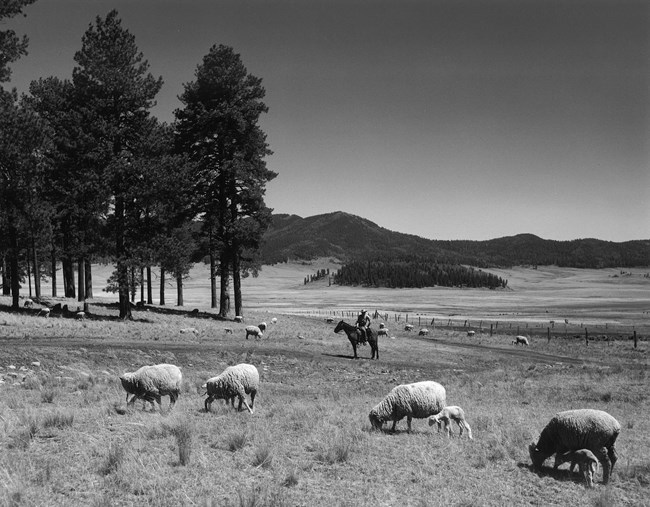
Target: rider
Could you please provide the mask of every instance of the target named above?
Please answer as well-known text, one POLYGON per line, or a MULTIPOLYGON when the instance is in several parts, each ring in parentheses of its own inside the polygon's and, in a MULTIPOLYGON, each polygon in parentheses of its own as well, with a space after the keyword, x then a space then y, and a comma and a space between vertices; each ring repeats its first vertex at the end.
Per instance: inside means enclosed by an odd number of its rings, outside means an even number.
POLYGON ((368 328, 370 327, 371 320, 366 310, 362 309, 359 313, 357 319, 356 326, 358 330, 358 334, 360 338, 359 342, 364 345, 367 343, 368 328))

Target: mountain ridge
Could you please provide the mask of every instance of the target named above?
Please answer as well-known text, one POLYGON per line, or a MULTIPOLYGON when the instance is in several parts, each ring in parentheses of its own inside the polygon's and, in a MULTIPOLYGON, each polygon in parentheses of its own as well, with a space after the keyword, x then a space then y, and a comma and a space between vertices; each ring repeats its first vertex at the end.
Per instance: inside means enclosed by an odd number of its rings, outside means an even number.
POLYGON ((386 229, 367 219, 342 211, 336 211, 304 218, 293 214, 274 214, 260 251, 262 263, 273 264, 290 260, 310 260, 321 257, 331 257, 343 261, 377 258, 388 259, 392 258, 417 257, 431 262, 467 264, 479 267, 507 267, 517 265, 556 265, 564 267, 593 268, 650 266, 650 240, 633 240, 619 243, 591 238, 585 238, 561 241, 544 239, 531 233, 525 233, 486 240, 434 240, 386 229))

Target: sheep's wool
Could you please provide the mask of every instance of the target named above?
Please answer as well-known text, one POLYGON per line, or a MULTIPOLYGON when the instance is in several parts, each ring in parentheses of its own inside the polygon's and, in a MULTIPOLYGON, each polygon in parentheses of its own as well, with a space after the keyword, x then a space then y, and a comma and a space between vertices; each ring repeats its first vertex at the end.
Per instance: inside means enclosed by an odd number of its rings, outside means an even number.
POLYGON ((371 410, 370 417, 375 418, 382 422, 391 421, 398 421, 407 416, 414 418, 427 418, 440 412, 446 403, 446 390, 441 384, 431 381, 424 381, 415 383, 400 385, 393 388, 383 400, 371 410))

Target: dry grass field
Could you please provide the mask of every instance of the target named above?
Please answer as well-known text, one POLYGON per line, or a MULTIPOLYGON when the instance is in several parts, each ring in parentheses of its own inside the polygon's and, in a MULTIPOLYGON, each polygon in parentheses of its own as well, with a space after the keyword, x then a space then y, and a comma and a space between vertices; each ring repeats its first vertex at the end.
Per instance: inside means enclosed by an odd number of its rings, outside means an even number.
POLYGON ((111 299, 96 297, 87 320, 36 317, 28 311, 10 312, 8 298, 0 298, 0 466, 0 505, 116 506, 121 505, 279 506, 436 505, 650 505, 650 423, 648 419, 648 338, 649 282, 641 270, 623 278, 614 270, 592 271, 517 268, 508 273, 510 292, 455 290, 391 291, 330 287, 325 283, 302 285, 302 278, 322 266, 276 266, 244 284, 245 322, 220 321, 205 305, 200 277, 187 281, 185 308, 152 306, 134 312, 134 322, 120 322, 111 299), (602 486, 600 468, 595 489, 586 489, 577 473, 569 476, 566 464, 554 473, 550 459, 541 472, 531 471, 527 448, 555 412, 573 408, 603 408, 619 420, 623 429, 617 443, 619 458, 611 484, 602 486), (371 431, 367 413, 397 384, 433 379, 446 386, 448 403, 463 406, 475 440, 443 437, 423 420, 413 420, 413 433, 407 434, 404 420, 395 434, 371 431), (184 373, 183 391, 173 411, 144 409, 141 401, 128 411, 118 374, 163 361, 179 365, 184 373), (228 365, 249 362, 260 371, 261 383, 253 415, 215 401, 209 414, 204 411, 204 382, 228 365), (389 314, 390 338, 380 338, 380 361, 369 361, 370 347, 361 347, 360 360, 354 361, 347 337, 333 333, 334 324, 324 321, 328 313, 352 311, 362 306, 389 314), (262 340, 244 340, 244 326, 277 317, 262 340), (440 323, 423 338, 402 328, 408 313, 410 322, 440 323), (517 329, 531 338, 530 347, 516 347, 510 342, 517 329), (551 319, 562 323, 548 342, 545 333, 551 319), (583 335, 586 326, 598 329, 586 345, 583 335), (478 330, 471 338, 463 326, 467 319, 478 330), (635 329, 640 340, 636 349, 628 336, 635 329), (501 323, 490 336, 489 323, 501 323), (564 318, 571 322, 565 335, 564 318), (452 318, 456 327, 443 326, 452 318))

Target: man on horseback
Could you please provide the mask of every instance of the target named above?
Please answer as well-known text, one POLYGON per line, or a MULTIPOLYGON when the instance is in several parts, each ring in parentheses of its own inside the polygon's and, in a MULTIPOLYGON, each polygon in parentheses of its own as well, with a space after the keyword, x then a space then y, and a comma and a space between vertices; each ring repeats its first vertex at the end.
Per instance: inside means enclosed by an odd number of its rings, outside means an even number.
POLYGON ((359 343, 365 345, 367 344, 368 332, 368 327, 370 326, 371 320, 366 310, 362 309, 359 313, 357 319, 356 325, 358 333, 359 339, 359 343))

